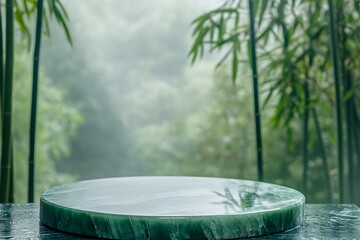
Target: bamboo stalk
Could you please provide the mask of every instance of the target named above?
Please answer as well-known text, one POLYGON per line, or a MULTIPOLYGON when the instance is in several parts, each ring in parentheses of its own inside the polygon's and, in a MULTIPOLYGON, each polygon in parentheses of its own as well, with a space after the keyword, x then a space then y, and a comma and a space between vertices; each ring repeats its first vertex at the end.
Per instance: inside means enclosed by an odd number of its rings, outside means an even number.
MULTIPOLYGON (((4 71, 3 66, 4 68, 3 57, 3 39, 2 20, 2 9, 0 8, 0 105, 1 109, 3 109, 3 105, 4 99, 3 101, 4 93, 4 71)), ((10 168, 10 185, 9 196, 9 200, 10 204, 15 202, 14 191, 14 177, 13 150, 11 146, 11 155, 10 159, 11 163, 10 168)), ((2 116, 1 115, 1 125, 3 121, 2 116)), ((2 1, 0 0, 0 6, 1 8, 2 2, 2 1)))
MULTIPOLYGON (((353 172, 354 168, 353 165, 353 160, 354 156, 353 155, 354 151, 353 144, 354 146, 353 139, 353 135, 354 127, 352 113, 352 108, 351 103, 352 99, 351 97, 346 101, 345 106, 345 114, 346 112, 345 119, 346 123, 347 143, 348 165, 348 175, 349 189, 347 189, 349 193, 349 201, 353 203, 354 197, 353 193, 354 185, 354 179, 353 172)), ((341 66, 343 72, 344 70, 343 77, 344 91, 347 92, 350 90, 351 86, 350 79, 348 79, 348 74, 347 74, 344 66, 341 66)))
POLYGON ((263 166, 263 161, 261 128, 261 123, 259 103, 258 83, 257 62, 256 50, 255 25, 254 2, 253 0, 249 0, 249 13, 250 31, 251 53, 252 78, 253 78, 254 104, 255 119, 256 137, 257 162, 258 172, 258 177, 259 181, 264 181, 263 166))
MULTIPOLYGON (((2 0, 0 0, 0 110, 1 112, 2 113, 3 109, 4 88, 4 71, 3 66, 4 68, 3 57, 3 37, 2 18, 2 7, 1 9, 2 4, 2 0)), ((4 114, 1 114, 0 121, 0 127, 2 127, 3 119, 3 115, 4 114)), ((0 195, 1 193, 1 187, 0 189, 0 195)), ((1 183, 1 178, 0 181, 1 183)))
POLYGON ((34 202, 35 180, 34 182, 35 170, 35 148, 36 126, 37 103, 38 93, 38 83, 39 61, 40 56, 41 34, 42 24, 43 0, 38 0, 37 5, 37 18, 36 29, 35 44, 33 62, 33 76, 32 99, 31 105, 30 128, 30 145, 29 158, 28 191, 28 202, 34 202))
POLYGON ((330 42, 332 53, 333 62, 334 80, 335 93, 336 105, 336 113, 337 135, 337 141, 338 161, 339 183, 339 189, 340 203, 344 203, 344 185, 343 152, 343 141, 342 118, 342 104, 341 99, 340 80, 338 60, 338 48, 337 50, 338 42, 336 34, 333 5, 333 0, 328 0, 329 10, 329 16, 330 24, 329 22, 330 30, 330 37, 331 41, 330 42))
POLYGON ((308 130, 309 110, 308 108, 309 104, 309 87, 307 82, 305 82, 304 85, 305 104, 305 108, 303 118, 303 188, 304 194, 306 197, 307 193, 308 171, 308 146, 307 148, 309 138, 308 135, 308 130))
MULTIPOLYGON (((3 102, 4 92, 3 94, 4 88, 4 80, 3 57, 3 36, 2 19, 2 15, 1 6, 0 9, 0 102, 1 112, 3 108, 3 102)), ((2 4, 2 0, 0 0, 0 7, 2 4)), ((1 124, 2 122, 2 116, 1 118, 1 124)))
MULTIPOLYGON (((354 125, 354 147, 356 154, 357 161, 357 165, 356 174, 354 175, 359 176, 360 174, 360 146, 359 133, 360 127, 358 118, 355 106, 355 104, 353 104, 352 107, 352 114, 354 125)), ((356 192, 358 198, 359 197, 358 193, 359 195, 359 191, 356 192)), ((359 179, 357 179, 357 184, 359 183, 359 179)))
POLYGON ((356 186, 354 175, 355 177, 354 170, 355 172, 354 155, 356 154, 354 150, 355 146, 354 147, 355 141, 355 130, 354 132, 355 127, 353 115, 353 99, 348 99, 349 103, 347 103, 349 106, 347 112, 349 119, 349 125, 348 130, 347 128, 349 137, 348 135, 349 140, 348 145, 349 157, 348 162, 349 182, 350 182, 349 187, 349 199, 351 203, 354 203, 355 197, 354 199, 355 194, 356 190, 355 184, 356 186))
POLYGON ((318 138, 320 148, 320 152, 322 157, 323 163, 323 167, 326 185, 327 192, 327 196, 328 202, 332 203, 333 201, 332 195, 333 196, 331 184, 331 179, 330 179, 328 163, 326 153, 322 136, 320 126, 318 119, 316 110, 314 109, 312 109, 313 116, 316 130, 318 138))
MULTIPOLYGON (((345 103, 345 111, 346 133, 347 144, 348 176, 348 185, 349 201, 352 203, 354 200, 353 189, 354 191, 354 177, 353 173, 354 167, 353 158, 354 160, 354 144, 353 142, 354 138, 353 134, 354 124, 352 115, 353 113, 352 109, 352 105, 353 97, 351 96, 345 103)), ((338 27, 338 34, 340 37, 340 44, 339 48, 340 52, 340 66, 342 78, 343 88, 345 94, 351 90, 352 86, 351 76, 351 72, 346 68, 345 63, 347 59, 348 53, 346 47, 347 38, 344 26, 344 14, 343 9, 342 2, 338 2, 338 8, 337 14, 338 18, 338 22, 341 27, 338 27)))
POLYGON ((14 180, 14 163, 13 158, 14 160, 13 155, 13 146, 11 142, 11 163, 10 182, 9 199, 9 203, 14 203, 15 201, 15 192, 14 189, 15 191, 14 183, 15 185, 14 180))
POLYGON ((3 118, 2 133, 2 145, 1 168, 1 173, 0 196, 0 202, 8 202, 9 200, 10 177, 11 161, 11 129, 12 121, 11 123, 12 111, 12 85, 13 73, 14 39, 14 29, 13 4, 13 0, 6 0, 6 49, 5 72, 4 95, 4 100, 2 114, 3 118))

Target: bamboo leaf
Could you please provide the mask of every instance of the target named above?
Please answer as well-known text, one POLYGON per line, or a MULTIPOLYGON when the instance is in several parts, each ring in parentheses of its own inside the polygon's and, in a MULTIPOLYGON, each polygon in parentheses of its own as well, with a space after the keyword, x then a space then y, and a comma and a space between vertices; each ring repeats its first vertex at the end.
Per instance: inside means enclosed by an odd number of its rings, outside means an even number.
POLYGON ((277 13, 279 17, 279 18, 284 19, 285 7, 285 6, 287 2, 287 0, 280 0, 280 3, 277 8, 277 13))
POLYGON ((58 22, 62 27, 63 28, 67 39, 70 45, 73 46, 73 42, 72 39, 66 19, 67 14, 63 12, 62 11, 62 6, 60 5, 58 0, 48 0, 49 4, 49 8, 51 13, 53 12, 55 17, 58 22))
POLYGON ((322 33, 327 27, 328 26, 321 26, 315 33, 311 35, 311 36, 312 41, 315 40, 319 39, 322 33))
POLYGON ((275 24, 275 21, 271 21, 267 27, 265 29, 259 36, 257 39, 257 41, 258 41, 264 38, 264 40, 265 44, 266 44, 269 38, 269 35, 272 31, 273 33, 273 28, 275 24))
POLYGON ((265 99, 263 104, 263 108, 265 108, 267 105, 272 96, 275 89, 276 88, 271 87, 270 90, 269 90, 267 95, 265 99))
POLYGON ((18 10, 18 7, 17 10, 15 12, 15 18, 17 22, 19 25, 21 33, 25 35, 27 40, 27 44, 28 50, 30 50, 31 40, 31 35, 27 25, 26 25, 24 20, 23 17, 23 13, 18 10))
POLYGON ((49 20, 48 22, 47 12, 45 8, 43 8, 43 18, 44 22, 45 30, 44 32, 46 36, 50 37, 51 34, 50 33, 49 20))
POLYGON ((221 8, 214 10, 208 13, 215 14, 219 13, 221 14, 228 13, 232 14, 231 13, 237 12, 237 10, 233 8, 221 8))
POLYGON ((220 48, 228 43, 236 41, 238 41, 238 38, 240 34, 238 32, 237 34, 231 35, 231 36, 227 38, 222 40, 223 41, 217 41, 211 49, 210 49, 211 51, 217 48, 220 48))
POLYGON ((193 57, 192 58, 191 63, 193 64, 196 60, 197 59, 199 50, 201 51, 201 50, 205 36, 207 33, 209 29, 209 27, 205 27, 203 28, 202 28, 199 34, 196 38, 190 51, 188 55, 193 57))
POLYGON ((193 25, 197 23, 198 25, 200 21, 201 22, 202 22, 208 19, 209 15, 209 13, 204 13, 206 14, 201 15, 193 20, 191 23, 191 25, 193 25))
POLYGON ((24 10, 25 8, 25 14, 28 16, 26 17, 30 17, 30 11, 28 5, 28 1, 26 0, 21 1, 23 2, 24 10))
POLYGON ((204 24, 208 19, 207 15, 205 16, 200 16, 202 17, 197 20, 198 21, 193 21, 192 24, 193 25, 197 24, 196 25, 196 26, 193 31, 192 36, 194 36, 203 28, 204 24))
POLYGON ((354 85, 344 94, 343 99, 344 102, 349 100, 353 95, 354 97, 355 92, 358 90, 359 84, 355 85, 354 85))
POLYGON ((279 18, 278 17, 277 22, 281 27, 283 35, 284 49, 287 49, 289 45, 289 34, 287 29, 286 24, 283 19, 279 18))
POLYGON ((261 3, 261 8, 260 12, 259 17, 258 27, 260 27, 263 20, 264 15, 266 11, 268 4, 269 1, 267 0, 262 0, 261 3))
POLYGON ((199 51, 195 50, 193 51, 192 51, 190 55, 192 55, 191 64, 194 64, 197 58, 198 52, 199 51))
POLYGON ((286 132, 288 141, 288 145, 291 150, 294 150, 295 148, 295 144, 293 135, 293 131, 292 131, 291 127, 286 127, 286 132))
POLYGON ((314 50, 312 44, 309 49, 309 66, 313 66, 315 55, 316 57, 316 54, 314 50))
POLYGON ((302 53, 295 61, 295 63, 299 63, 299 62, 304 60, 308 53, 309 53, 310 49, 307 49, 303 52, 302 53))
POLYGON ((235 21, 234 25, 234 29, 237 29, 239 25, 240 21, 240 15, 237 11, 236 13, 235 20, 233 21, 235 21))
POLYGON ((216 64, 215 69, 219 68, 230 55, 232 51, 231 47, 224 55, 220 61, 216 64))
POLYGON ((54 4, 54 0, 49 0, 47 1, 49 12, 50 18, 53 16, 54 12, 53 13, 54 4))
POLYGON ((204 54, 204 44, 201 44, 200 47, 200 58, 203 58, 204 54))
POLYGON ((70 31, 67 24, 63 18, 62 17, 61 15, 60 17, 60 21, 63 26, 64 32, 65 30, 66 37, 71 46, 73 46, 73 42, 72 37, 70 33, 70 31))
MULTIPOLYGON (((257 16, 258 8, 259 4, 259 0, 257 0, 253 0, 254 8, 254 16, 257 16)), ((264 1, 262 0, 260 0, 260 1, 264 1)))
POLYGON ((238 71, 238 61, 237 52, 237 48, 235 45, 233 48, 232 68, 232 80, 233 84, 235 84, 238 71))
POLYGON ((360 0, 355 0, 354 4, 355 8, 356 11, 360 13, 360 0))
POLYGON ((226 30, 226 23, 224 19, 224 17, 222 14, 221 16, 218 29, 218 40, 219 42, 223 41, 226 30))
POLYGON ((251 51, 251 41, 249 38, 247 46, 247 52, 248 60, 251 67, 252 56, 251 51))
MULTIPOLYGON (((210 29, 210 42, 213 43, 214 41, 215 29, 216 28, 212 27, 210 29)), ((214 50, 212 48, 211 47, 210 51, 214 50)))
POLYGON ((56 2, 59 6, 61 10, 62 14, 65 18, 65 19, 69 20, 69 17, 67 12, 64 6, 63 5, 60 0, 56 0, 56 2))

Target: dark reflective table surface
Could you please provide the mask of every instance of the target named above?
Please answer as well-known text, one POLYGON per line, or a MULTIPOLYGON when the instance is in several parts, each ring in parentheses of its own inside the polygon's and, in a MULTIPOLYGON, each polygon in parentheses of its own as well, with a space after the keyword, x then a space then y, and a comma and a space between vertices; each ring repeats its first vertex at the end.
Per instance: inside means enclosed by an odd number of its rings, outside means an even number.
MULTIPOLYGON (((254 238, 250 239, 264 239, 273 240, 285 239, 289 240, 296 239, 360 239, 360 209, 355 205, 325 205, 309 204, 305 206, 305 220, 301 227, 287 232, 254 238)), ((0 239, 62 239, 66 240, 85 239, 90 239, 63 233, 55 231, 39 224, 39 206, 36 204, 0 204, 0 239)))

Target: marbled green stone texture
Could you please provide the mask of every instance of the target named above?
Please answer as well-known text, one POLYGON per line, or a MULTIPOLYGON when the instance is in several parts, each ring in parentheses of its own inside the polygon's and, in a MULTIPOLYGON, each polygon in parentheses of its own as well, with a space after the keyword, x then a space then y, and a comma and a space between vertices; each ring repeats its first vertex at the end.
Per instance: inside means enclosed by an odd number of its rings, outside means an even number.
MULTIPOLYGON (((360 209, 356 205, 344 204, 306 204, 304 212, 305 216, 304 222, 297 228, 287 231, 258 237, 248 238, 246 239, 281 240, 319 240, 360 239, 360 209)), ((59 240, 85 240, 91 239, 88 237, 67 233, 53 229, 39 223, 39 204, 0 204, 0 239, 24 239, 59 240)))
POLYGON ((276 185, 242 180, 215 178, 187 177, 131 177, 123 178, 101 179, 74 183, 53 188, 43 193, 40 202, 40 219, 43 224, 59 230, 88 236, 115 239, 230 239, 262 235, 283 231, 299 226, 303 220, 305 198, 302 194, 292 189, 276 185))

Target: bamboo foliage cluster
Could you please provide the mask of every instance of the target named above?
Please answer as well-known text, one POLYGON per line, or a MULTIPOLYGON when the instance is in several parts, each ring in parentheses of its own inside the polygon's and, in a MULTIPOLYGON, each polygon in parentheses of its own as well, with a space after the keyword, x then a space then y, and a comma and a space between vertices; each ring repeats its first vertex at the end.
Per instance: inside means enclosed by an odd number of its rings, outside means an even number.
MULTIPOLYGON (((303 135, 302 147, 303 157, 303 192, 308 195, 308 186, 311 182, 309 164, 314 156, 322 158, 322 166, 328 201, 353 202, 356 196, 356 181, 355 176, 360 174, 360 147, 359 143, 360 123, 357 111, 357 83, 360 77, 360 60, 358 56, 360 44, 360 1, 322 0, 251 0, 247 3, 240 0, 228 0, 216 9, 203 14, 193 21, 193 44, 189 54, 193 62, 202 58, 205 52, 218 51, 224 55, 216 67, 229 63, 233 82, 240 81, 244 85, 240 70, 249 63, 254 74, 254 58, 258 60, 259 74, 253 75, 253 84, 258 76, 261 83, 260 92, 254 88, 254 101, 257 97, 263 100, 262 108, 271 108, 273 112, 271 120, 271 125, 282 128, 288 133, 290 146, 295 146, 292 135, 294 126, 301 124, 303 135), (319 121, 319 116, 325 116, 332 112, 337 116, 331 123, 319 121), (331 139, 334 134, 337 153, 333 153, 326 140, 331 139), (330 170, 336 164, 336 173, 330 170), (336 163, 331 159, 337 154, 336 163), (335 175, 339 181, 332 181, 335 175), (346 132, 341 131, 346 125, 346 132), (251 35, 255 31, 255 38, 251 35), (256 52, 252 47, 256 46, 256 52)), ((270 164, 276 164, 275 160, 264 157, 264 161, 270 164)), ((261 135, 256 135, 257 147, 261 142, 261 135)), ((255 117, 260 115, 255 106, 255 117)), ((258 159, 258 165, 262 165, 262 159, 258 159)), ((259 171, 259 179, 263 178, 259 171)))
POLYGON ((38 84, 40 49, 42 30, 42 22, 45 21, 45 34, 50 36, 49 20, 53 18, 62 26, 70 44, 72 44, 72 41, 68 26, 68 15, 62 3, 58 0, 45 0, 45 8, 43 0, 6 0, 5 5, 0 1, 0 57, 1 61, 0 66, 0 78, 1 122, 1 152, 0 175, 0 203, 14 202, 14 174, 13 153, 12 126, 12 100, 13 102, 12 89, 13 81, 17 81, 13 77, 14 51, 14 32, 18 31, 22 33, 22 38, 27 40, 28 48, 31 49, 31 40, 32 38, 29 23, 33 14, 37 12, 35 36, 33 66, 33 83, 31 105, 30 128, 29 139, 30 137, 29 155, 28 202, 34 202, 35 174, 35 145, 38 84), (5 62, 3 62, 3 57, 4 51, 3 44, 3 24, 5 27, 5 62), (5 22, 2 21, 2 16, 3 8, 5 8, 5 22))

